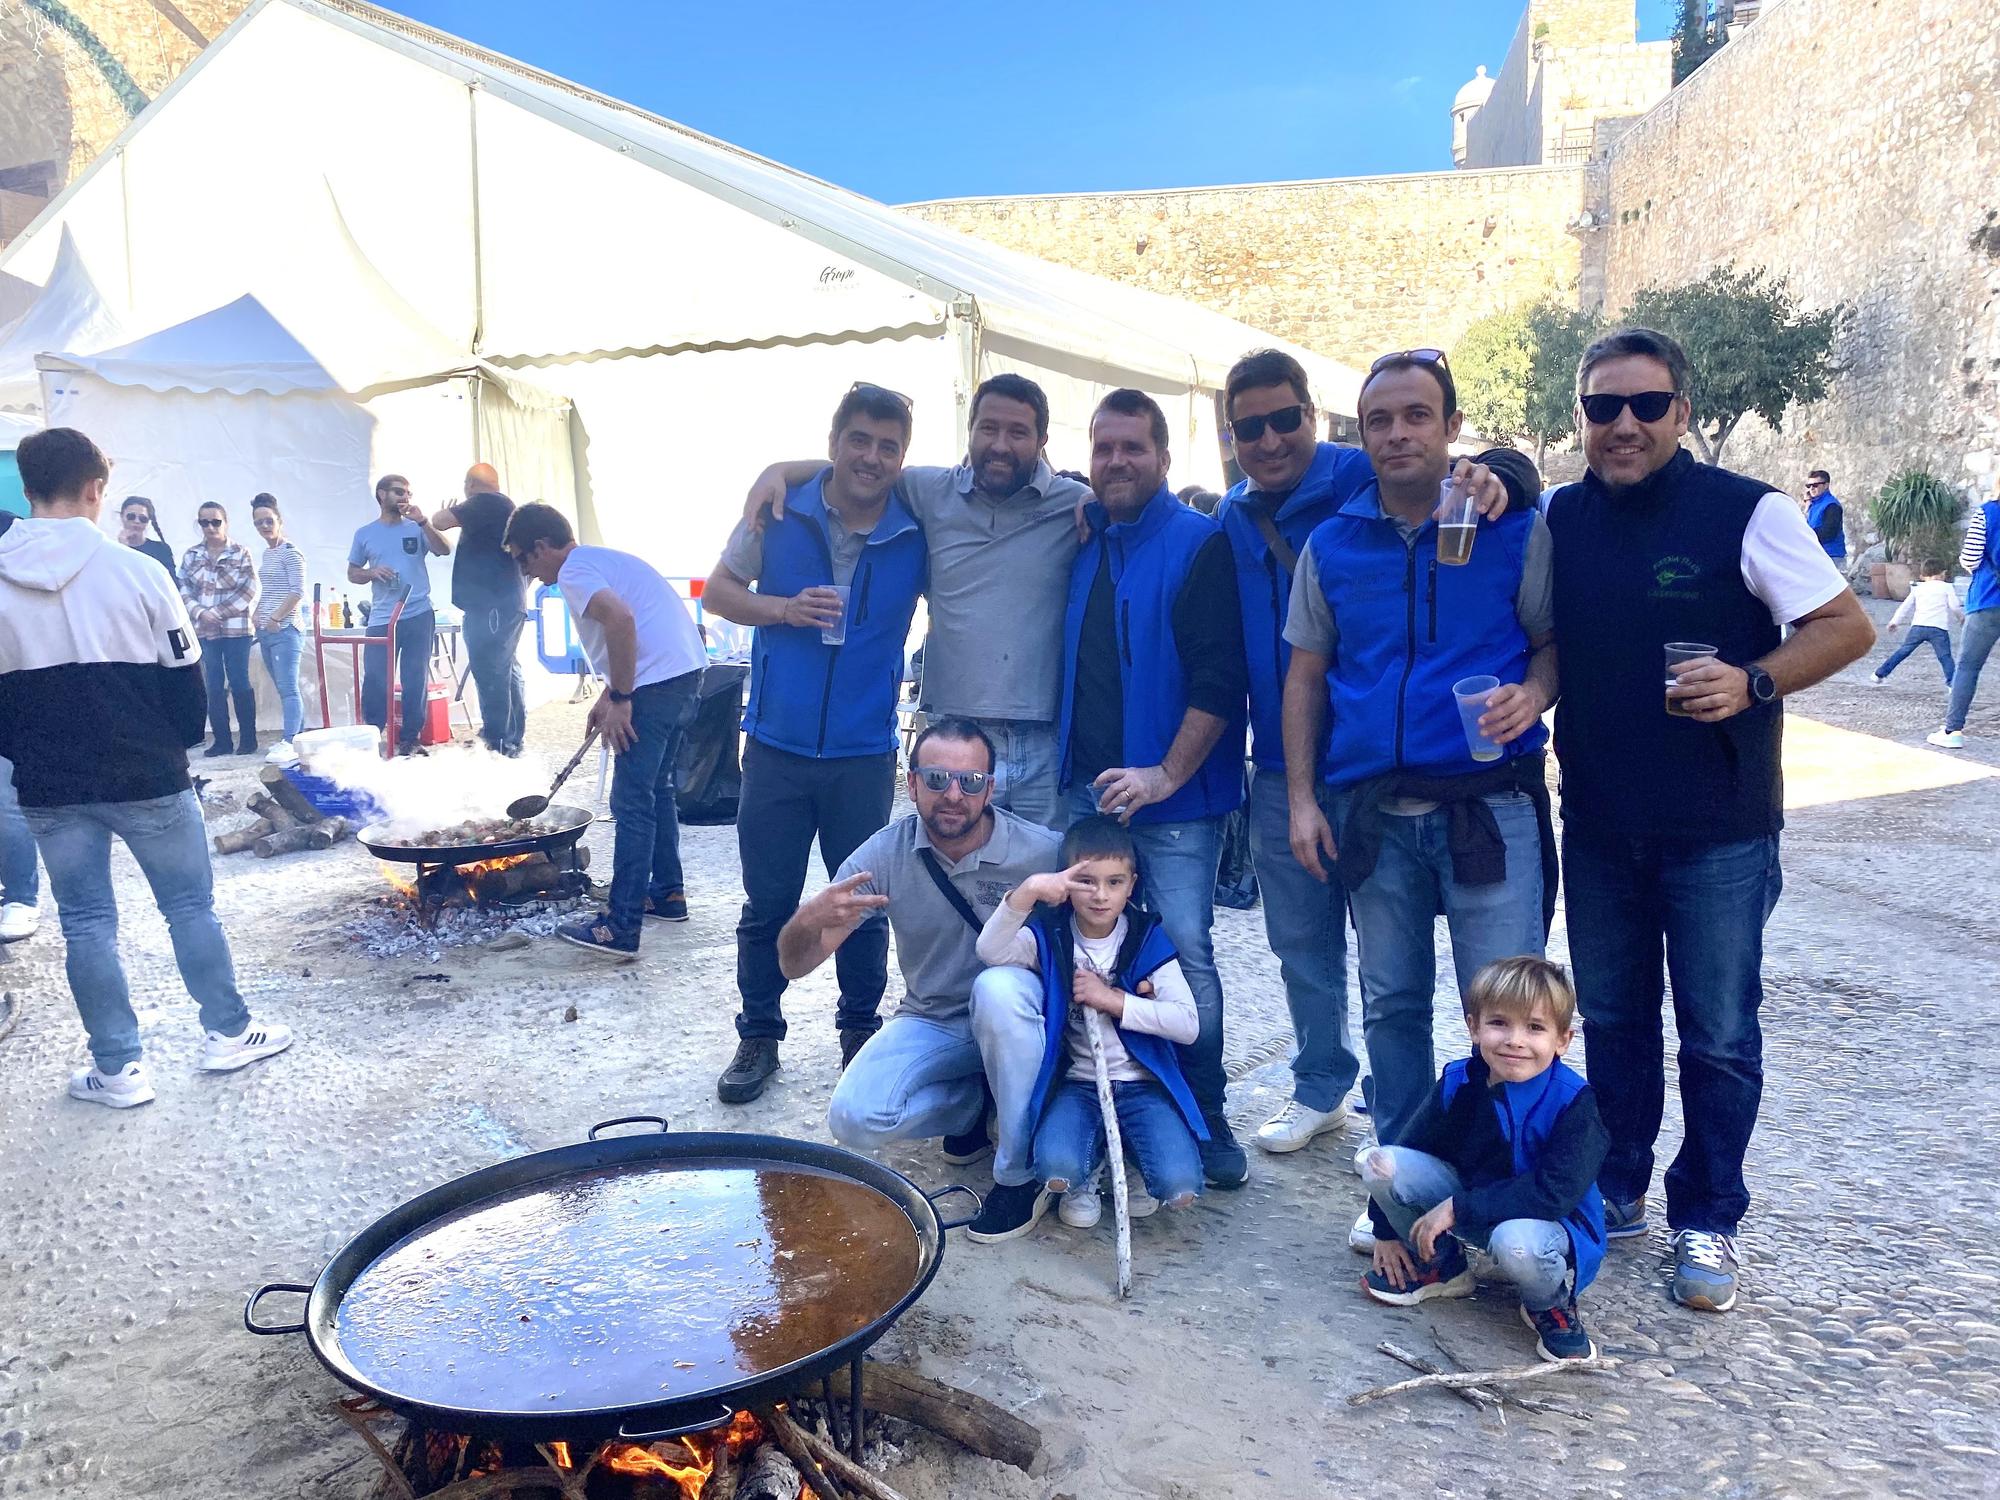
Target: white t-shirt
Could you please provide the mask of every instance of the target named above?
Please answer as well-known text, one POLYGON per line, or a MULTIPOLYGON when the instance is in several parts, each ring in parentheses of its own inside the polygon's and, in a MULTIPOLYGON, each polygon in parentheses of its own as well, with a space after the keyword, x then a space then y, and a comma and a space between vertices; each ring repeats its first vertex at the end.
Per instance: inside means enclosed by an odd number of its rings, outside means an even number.
POLYGON ((1741 574, 1746 587, 1770 610, 1774 623, 1783 627, 1825 605, 1848 587, 1845 579, 1807 523, 1795 500, 1787 494, 1771 491, 1759 502, 1745 531, 1740 562, 1741 574))
POLYGON ((567 556, 557 581, 594 671, 608 676, 609 663, 604 628, 585 614, 600 589, 619 599, 634 615, 637 641, 633 688, 678 677, 705 666, 706 654, 698 630, 683 601, 668 582, 642 558, 614 549, 578 544, 567 556))

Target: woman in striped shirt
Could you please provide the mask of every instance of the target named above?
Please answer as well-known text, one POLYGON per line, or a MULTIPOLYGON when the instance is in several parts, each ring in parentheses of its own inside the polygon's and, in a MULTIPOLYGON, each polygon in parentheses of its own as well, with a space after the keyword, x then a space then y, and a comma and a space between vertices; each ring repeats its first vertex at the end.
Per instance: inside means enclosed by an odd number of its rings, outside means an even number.
POLYGON ((285 539, 279 504, 269 493, 261 493, 253 499, 253 524, 268 546, 258 560, 260 599, 253 618, 259 651, 280 698, 285 742, 289 743, 302 727, 302 707, 297 680, 303 641, 297 614, 306 594, 305 558, 299 548, 285 539))
POLYGON ((208 711, 213 737, 205 759, 256 750, 255 699, 248 668, 252 633, 251 614, 257 591, 256 568, 247 549, 228 539, 227 517, 221 505, 209 501, 197 509, 202 541, 186 551, 181 562, 181 590, 201 644, 208 711), (232 746, 229 730, 229 700, 234 700, 239 738, 232 746))

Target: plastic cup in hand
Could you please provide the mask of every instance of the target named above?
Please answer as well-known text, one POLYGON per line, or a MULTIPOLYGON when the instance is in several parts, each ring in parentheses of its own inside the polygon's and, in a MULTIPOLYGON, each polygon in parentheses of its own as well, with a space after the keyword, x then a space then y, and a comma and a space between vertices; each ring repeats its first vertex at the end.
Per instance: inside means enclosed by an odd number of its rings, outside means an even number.
POLYGON ((1470 562, 1479 517, 1475 498, 1469 489, 1460 488, 1448 478, 1441 487, 1439 508, 1436 513, 1438 526, 1437 559, 1441 565, 1459 566, 1470 562))
POLYGON ((1482 675, 1459 680, 1452 688, 1471 756, 1474 761, 1489 762, 1499 760, 1503 753, 1502 747, 1486 737, 1479 728, 1479 721, 1487 706, 1490 697, 1501 685, 1496 676, 1482 675))
MULTIPOLYGON (((1665 644, 1665 669, 1664 688, 1671 689, 1677 685, 1679 666, 1695 660, 1716 657, 1718 648, 1709 644, 1686 642, 1665 644)), ((1665 701, 1666 711, 1669 715, 1688 717, 1692 714, 1683 701, 1668 696, 1665 701)))
POLYGON ((835 623, 821 628, 820 637, 823 644, 836 645, 844 643, 847 637, 847 614, 852 585, 822 585, 838 595, 840 615, 835 623))

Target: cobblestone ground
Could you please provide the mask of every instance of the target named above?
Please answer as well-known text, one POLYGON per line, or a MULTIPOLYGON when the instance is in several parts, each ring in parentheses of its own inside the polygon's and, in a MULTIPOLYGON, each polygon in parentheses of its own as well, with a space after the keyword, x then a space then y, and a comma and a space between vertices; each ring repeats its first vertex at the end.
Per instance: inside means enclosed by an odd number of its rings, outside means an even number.
MULTIPOLYGON (((1532 1363, 1532 1345, 1500 1294, 1407 1312, 1367 1304, 1343 1236, 1361 1200, 1349 1163, 1359 1132, 1256 1166, 1249 1188, 1137 1226, 1135 1296, 1116 1302, 1109 1231, 1080 1236, 1049 1221, 1028 1241, 985 1249, 954 1239, 938 1281, 884 1350, 1002 1402, 1043 1427, 1053 1461, 1037 1480, 924 1443, 894 1482, 917 1496, 1493 1495, 1972 1496, 2000 1489, 2000 1281, 1993 1143, 2000 1135, 1993 997, 2000 778, 1904 793, 1873 770, 1790 820, 1785 896, 1769 929, 1766 1105, 1753 1148, 1744 1299, 1727 1317, 1686 1313, 1666 1298, 1664 1238, 1615 1247, 1584 1309, 1617 1374, 1561 1377, 1547 1393, 1592 1415, 1483 1417, 1435 1391, 1350 1409, 1348 1394, 1407 1374, 1372 1349, 1384 1337, 1479 1367, 1532 1363)), ((348 1236, 414 1193, 497 1158, 576 1140, 598 1118, 659 1109, 681 1125, 821 1134, 836 1061, 828 975, 796 988, 783 1070, 764 1100, 732 1112, 711 1087, 731 1045, 736 874, 731 829, 688 831, 693 921, 649 934, 641 961, 620 968, 554 945, 369 962, 336 932, 382 886, 360 850, 219 863, 220 904, 254 1008, 301 1029, 293 1054, 231 1077, 199 1073, 195 1021, 137 874, 119 855, 127 953, 161 1100, 121 1116, 61 1098, 62 1073, 85 1056, 52 923, 0 968, 22 1018, 0 1047, 0 1494, 348 1499, 372 1492, 372 1462, 328 1410, 340 1388, 295 1340, 254 1340, 238 1321, 245 1290, 264 1280, 309 1279, 348 1236)), ((1255 912, 1221 914, 1218 944, 1230 1005, 1233 1116, 1248 1131, 1284 1099, 1287 1033, 1274 964, 1255 912)), ((1910 749, 1910 767, 2000 766, 2000 681, 1972 717, 1973 751, 1932 759, 1921 743, 1943 710, 1932 667, 1914 660, 1884 689, 1855 669, 1798 702, 1802 715, 1910 749)), ((539 712, 533 736, 549 752, 575 742, 579 709, 539 712)), ((931 1150, 891 1158, 928 1187, 954 1178, 931 1150)), ((1455 1046, 1449 979, 1441 976, 1439 1046, 1455 1046)), ((1840 764, 1804 768, 1842 788, 1840 764)), ((1671 1099, 1663 1159, 1679 1133, 1671 1099)), ((608 865, 610 829, 589 836, 608 865)))

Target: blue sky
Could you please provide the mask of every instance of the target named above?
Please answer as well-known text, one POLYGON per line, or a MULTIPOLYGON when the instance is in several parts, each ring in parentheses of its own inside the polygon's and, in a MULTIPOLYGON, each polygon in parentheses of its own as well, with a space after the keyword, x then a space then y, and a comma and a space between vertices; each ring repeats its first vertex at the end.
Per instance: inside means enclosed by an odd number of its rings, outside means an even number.
MULTIPOLYGON (((1497 74, 1521 12, 1514 0, 1278 0, 1263 5, 1167 0, 1026 0, 996 5, 892 0, 695 4, 679 0, 590 0, 558 7, 541 0, 402 0, 399 8, 416 19, 891 203, 937 197, 1118 189, 1449 169, 1450 100, 1481 62, 1497 74)), ((1638 0, 1643 36, 1668 33, 1668 0, 1638 0)))

